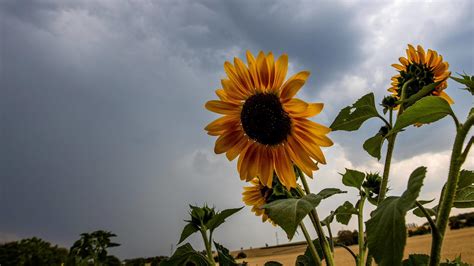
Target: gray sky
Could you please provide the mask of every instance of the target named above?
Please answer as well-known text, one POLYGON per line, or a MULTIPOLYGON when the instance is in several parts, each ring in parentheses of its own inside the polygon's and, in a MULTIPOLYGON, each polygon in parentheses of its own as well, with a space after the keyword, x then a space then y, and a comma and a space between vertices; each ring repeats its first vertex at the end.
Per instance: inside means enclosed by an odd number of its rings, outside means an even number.
MULTIPOLYGON (((234 162, 213 154, 214 138, 205 134, 204 126, 218 116, 203 109, 204 102, 216 98, 214 91, 224 76, 223 63, 236 57, 243 57, 247 49, 255 53, 261 50, 289 54, 290 72, 310 70, 313 74, 299 95, 304 101, 325 102, 325 110, 313 120, 329 125, 340 109, 370 91, 375 91, 377 103, 385 95, 395 71, 390 65, 403 55, 408 42, 437 50, 450 64, 450 71, 474 73, 474 6, 472 1, 272 1, 118 1, 0 0, 0 241, 36 236, 69 247, 80 233, 100 229, 113 231, 122 245, 111 252, 122 258, 170 254, 171 244, 176 244, 188 213, 188 204, 212 203, 219 209, 242 206, 241 194, 243 183, 239 179, 234 162)), ((423 198, 436 198, 445 179, 453 137, 453 122, 446 119, 433 125, 409 129, 398 138, 392 170, 391 193, 395 195, 403 192, 409 173, 420 165, 428 166, 428 175, 422 193, 423 198)), ((380 122, 373 120, 356 133, 340 132, 330 133, 335 145, 324 150, 328 163, 318 171, 310 185, 315 192, 326 187, 342 187, 339 173, 347 167, 380 172, 383 165, 362 151, 362 142, 379 130, 380 122)), ((287 239, 282 231, 268 224, 263 224, 246 207, 215 232, 215 240, 232 249, 275 243, 276 231, 282 244, 287 239)), ((457 103, 452 108, 463 120, 474 100, 451 81, 447 91, 457 103)), ((345 200, 355 200, 356 192, 349 190, 348 194, 334 197, 322 204, 319 211, 322 218, 345 200)), ((198 249, 205 248, 197 235, 188 240, 198 249)), ((335 225, 335 230, 355 227, 355 219, 349 226, 335 225)), ((466 162, 465 168, 474 169, 472 155, 466 162)), ((425 222, 410 216, 410 221, 425 222)))

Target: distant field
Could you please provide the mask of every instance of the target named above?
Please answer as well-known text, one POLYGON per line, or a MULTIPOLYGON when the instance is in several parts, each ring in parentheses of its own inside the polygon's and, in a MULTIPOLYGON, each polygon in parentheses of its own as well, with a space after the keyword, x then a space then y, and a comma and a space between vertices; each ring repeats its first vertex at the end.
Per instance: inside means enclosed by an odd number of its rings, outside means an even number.
MULTIPOLYGON (((238 262, 247 261, 249 266, 263 266, 265 262, 272 260, 277 261, 285 265, 294 265, 297 256, 303 254, 306 248, 306 245, 298 245, 294 246, 289 246, 270 248, 255 248, 251 250, 242 250, 247 254, 247 258, 238 262)), ((474 264, 474 228, 467 228, 458 230, 448 231, 443 245, 442 256, 443 259, 448 258, 452 259, 461 254, 462 260, 470 264, 474 264)), ((408 238, 408 242, 405 251, 405 257, 413 253, 429 254, 431 242, 431 235, 422 235, 408 238)), ((354 265, 354 261, 348 252, 341 248, 335 248, 335 261, 336 265, 354 265)), ((356 245, 349 247, 357 254, 358 247, 356 245)), ((239 252, 232 252, 232 255, 235 255, 239 252)))

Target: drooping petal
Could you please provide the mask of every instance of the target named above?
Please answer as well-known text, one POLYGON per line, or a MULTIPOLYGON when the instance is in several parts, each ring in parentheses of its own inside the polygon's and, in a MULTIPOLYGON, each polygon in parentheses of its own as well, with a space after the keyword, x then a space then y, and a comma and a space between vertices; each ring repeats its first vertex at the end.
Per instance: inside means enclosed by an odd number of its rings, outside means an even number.
POLYGON ((213 112, 226 115, 236 114, 240 114, 241 109, 241 105, 233 103, 220 101, 218 100, 210 100, 212 101, 208 101, 205 105, 206 109, 213 112))

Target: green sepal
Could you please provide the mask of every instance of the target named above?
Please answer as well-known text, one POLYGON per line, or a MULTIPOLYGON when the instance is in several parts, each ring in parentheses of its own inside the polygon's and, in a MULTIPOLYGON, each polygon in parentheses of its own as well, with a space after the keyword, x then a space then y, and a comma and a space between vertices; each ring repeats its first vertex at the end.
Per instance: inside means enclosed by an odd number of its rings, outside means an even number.
POLYGON ((168 266, 185 265, 192 263, 197 266, 210 266, 211 264, 207 258, 203 255, 197 251, 193 249, 189 243, 186 243, 178 248, 170 258, 166 259, 160 263, 160 266, 168 266))
POLYGON ((461 88, 468 91, 473 95, 474 95, 474 76, 465 75, 461 75, 461 74, 459 75, 463 78, 455 77, 450 77, 457 82, 462 84, 466 86, 465 88, 461 88))
POLYGON ((309 194, 297 199, 294 198, 277 200, 273 202, 263 205, 262 207, 270 219, 281 227, 286 233, 288 238, 292 239, 300 223, 307 214, 317 206, 324 199, 333 195, 347 192, 334 188, 322 189, 318 194, 309 194))
POLYGON ((238 265, 234 259, 230 254, 228 249, 214 241, 214 244, 216 248, 218 255, 218 261, 220 266, 236 266, 238 265))
POLYGON ((381 149, 385 138, 379 133, 377 133, 377 134, 370 138, 365 141, 363 145, 364 150, 370 155, 378 160, 380 160, 381 156, 381 149))
POLYGON ((443 118, 447 115, 454 115, 454 114, 448 102, 444 99, 440 97, 436 96, 428 96, 421 99, 408 108, 398 117, 396 122, 393 128, 389 132, 386 137, 398 132, 405 128, 405 127, 419 123, 426 124, 434 122, 443 118))
POLYGON ((369 93, 356 101, 353 105, 343 108, 333 122, 330 127, 333 131, 342 130, 349 131, 353 131, 359 129, 362 124, 367 120, 371 118, 379 116, 375 106, 374 95, 373 93, 369 93))
POLYGON ((403 254, 407 236, 405 217, 407 212, 411 209, 419 195, 426 173, 426 167, 419 167, 411 173, 406 190, 400 197, 388 197, 380 203, 376 210, 371 213, 371 218, 366 222, 367 240, 369 251, 373 256, 375 260, 380 266, 391 265, 400 265, 402 262, 403 254))

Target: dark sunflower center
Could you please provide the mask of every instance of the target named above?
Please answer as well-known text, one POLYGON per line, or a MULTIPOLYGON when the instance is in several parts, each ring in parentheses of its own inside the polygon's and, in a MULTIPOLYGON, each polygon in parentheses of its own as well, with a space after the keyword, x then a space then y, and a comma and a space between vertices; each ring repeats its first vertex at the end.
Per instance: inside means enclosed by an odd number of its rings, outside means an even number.
POLYGON ((398 96, 401 97, 402 89, 405 82, 413 78, 413 82, 409 84, 406 90, 406 99, 415 94, 419 91, 425 86, 430 84, 434 82, 434 75, 431 69, 424 65, 416 63, 413 63, 408 66, 406 71, 400 71, 401 77, 398 78, 398 96))
POLYGON ((241 120, 244 131, 250 138, 264 145, 274 145, 282 143, 286 139, 290 132, 291 128, 291 120, 288 114, 284 110, 278 96, 271 94, 259 93, 261 94, 256 94, 247 99, 244 104, 241 113, 241 120))

